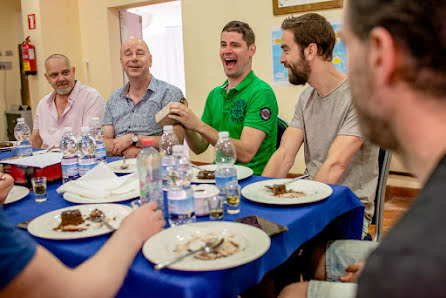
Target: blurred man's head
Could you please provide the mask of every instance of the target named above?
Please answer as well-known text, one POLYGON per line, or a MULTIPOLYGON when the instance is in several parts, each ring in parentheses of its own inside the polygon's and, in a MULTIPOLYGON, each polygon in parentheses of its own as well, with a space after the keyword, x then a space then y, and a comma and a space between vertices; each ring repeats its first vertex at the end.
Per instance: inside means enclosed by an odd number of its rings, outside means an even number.
POLYGON ((61 54, 53 54, 46 59, 45 64, 46 74, 45 72, 45 77, 49 83, 57 93, 61 95, 65 95, 70 94, 75 84, 75 68, 71 66, 69 59, 65 56, 61 54))
POLYGON ((145 41, 139 38, 132 37, 122 43, 120 54, 121 55, 120 59, 122 67, 129 79, 136 79, 150 76, 150 68, 152 65, 152 56, 148 47, 145 41))
POLYGON ((235 79, 248 74, 252 68, 252 58, 254 55, 256 50, 255 43, 255 36, 251 27, 246 23, 238 21, 230 21, 223 29, 221 33, 220 50, 220 56, 224 69, 225 73, 228 78, 233 78, 235 79))
POLYGON ((284 20, 282 24, 283 35, 281 41, 282 53, 280 62, 289 69, 289 80, 291 84, 298 85, 302 85, 307 82, 311 73, 311 68, 308 60, 306 59, 305 52, 309 47, 313 47, 322 60, 327 61, 331 61, 334 47, 336 40, 334 29, 324 17, 315 13, 308 13, 298 17, 290 17, 284 20))
POLYGON ((407 89, 434 97, 440 98, 446 96, 446 27, 446 1, 388 0, 356 0, 349 1, 346 7, 342 34, 348 50, 348 71, 353 101, 356 107, 361 120, 361 126, 366 137, 383 147, 398 150, 402 147, 397 137, 392 120, 397 106, 392 102, 392 98, 398 98, 397 87, 407 89))

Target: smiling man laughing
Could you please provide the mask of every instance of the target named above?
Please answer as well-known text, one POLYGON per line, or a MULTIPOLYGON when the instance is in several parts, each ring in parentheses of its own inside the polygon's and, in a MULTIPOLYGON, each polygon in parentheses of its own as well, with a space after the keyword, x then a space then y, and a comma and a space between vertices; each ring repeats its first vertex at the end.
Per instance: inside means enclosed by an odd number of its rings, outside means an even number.
MULTIPOLYGON (((132 37, 123 42, 121 49, 121 65, 129 80, 129 82, 119 89, 115 90, 110 97, 106 106, 103 123, 104 127, 104 138, 108 155, 124 155, 127 157, 136 157, 141 149, 141 139, 150 138, 154 140, 154 145, 157 149, 162 132, 162 127, 157 124, 155 120, 155 114, 171 102, 179 102, 183 95, 180 89, 166 82, 157 79, 151 74, 150 69, 152 65, 152 57, 148 45, 141 39, 132 37)), ((179 139, 182 140, 182 128, 175 125, 174 130, 179 139)))
POLYGON ((210 144, 215 145, 218 140, 218 131, 228 131, 231 139, 236 148, 238 162, 252 168, 255 175, 260 175, 276 147, 278 105, 273 91, 269 85, 257 77, 252 70, 252 59, 256 51, 254 32, 248 24, 238 21, 231 21, 221 31, 220 50, 220 56, 227 79, 222 85, 215 88, 209 93, 201 120, 186 106, 179 104, 171 104, 169 117, 178 121, 187 129, 185 134, 189 147, 197 154, 204 152, 210 144))

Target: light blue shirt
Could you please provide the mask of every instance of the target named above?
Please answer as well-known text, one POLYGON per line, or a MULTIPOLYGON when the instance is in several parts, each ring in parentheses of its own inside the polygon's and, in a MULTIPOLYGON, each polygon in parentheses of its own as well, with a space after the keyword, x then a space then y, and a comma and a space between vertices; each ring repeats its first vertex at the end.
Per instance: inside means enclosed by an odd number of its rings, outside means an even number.
POLYGON ((113 92, 106 104, 103 125, 114 125, 115 138, 131 133, 148 136, 155 135, 162 135, 162 128, 155 122, 155 114, 171 102, 179 102, 183 96, 182 92, 179 88, 161 80, 157 79, 152 75, 148 88, 136 105, 128 95, 129 87, 129 83, 118 89, 113 92))

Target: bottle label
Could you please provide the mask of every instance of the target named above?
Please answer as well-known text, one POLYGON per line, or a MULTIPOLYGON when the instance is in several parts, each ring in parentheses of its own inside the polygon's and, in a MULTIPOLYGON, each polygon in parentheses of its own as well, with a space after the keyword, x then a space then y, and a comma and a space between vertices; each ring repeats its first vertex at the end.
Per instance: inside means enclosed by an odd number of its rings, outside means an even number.
POLYGON ((224 177, 220 177, 216 176, 215 179, 216 186, 222 193, 222 189, 224 191, 226 184, 233 181, 237 182, 237 176, 224 177))
POLYGON ((70 162, 72 163, 62 163, 62 174, 63 178, 68 179, 73 177, 77 177, 79 172, 78 171, 78 165, 75 161, 74 163, 70 162))
POLYGON ((181 219, 186 219, 191 217, 195 215, 194 204, 194 200, 193 196, 190 196, 186 197, 180 196, 176 197, 176 196, 172 197, 172 195, 168 193, 168 204, 169 218, 174 219, 176 218, 181 219))
POLYGON ((14 154, 16 156, 31 156, 32 154, 32 149, 31 145, 20 145, 15 147, 14 154))
POLYGON ((106 148, 104 147, 97 147, 95 154, 96 158, 98 161, 102 160, 106 158, 106 148))
POLYGON ((79 159, 79 174, 80 176, 84 176, 88 171, 94 168, 97 164, 96 160, 92 158, 87 158, 89 159, 79 159))

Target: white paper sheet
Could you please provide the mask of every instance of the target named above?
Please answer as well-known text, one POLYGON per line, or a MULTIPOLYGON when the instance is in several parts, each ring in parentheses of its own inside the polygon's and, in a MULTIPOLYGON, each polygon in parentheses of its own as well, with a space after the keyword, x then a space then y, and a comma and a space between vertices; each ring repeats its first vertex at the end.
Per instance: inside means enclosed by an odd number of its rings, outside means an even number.
POLYGON ((15 159, 1 161, 1 163, 8 164, 23 166, 28 166, 40 168, 44 168, 55 164, 60 163, 63 155, 62 153, 57 153, 49 152, 49 153, 37 155, 38 156, 32 156, 15 159))

